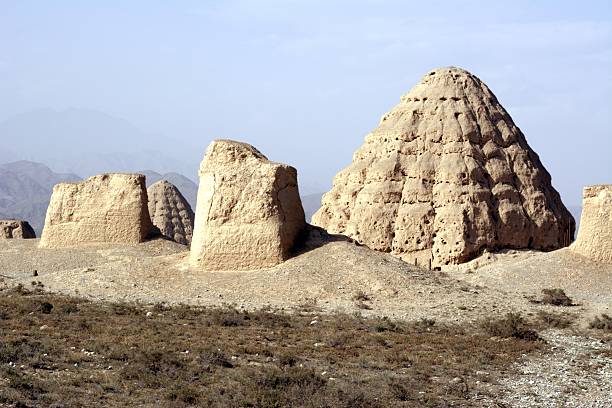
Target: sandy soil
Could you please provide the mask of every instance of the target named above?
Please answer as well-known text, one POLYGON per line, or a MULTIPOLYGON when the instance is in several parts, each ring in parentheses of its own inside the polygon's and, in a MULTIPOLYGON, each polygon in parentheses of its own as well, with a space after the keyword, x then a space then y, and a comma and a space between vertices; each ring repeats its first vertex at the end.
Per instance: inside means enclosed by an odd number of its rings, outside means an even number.
POLYGON ((612 265, 596 263, 564 247, 564 249, 546 253, 531 251, 506 251, 496 254, 485 254, 479 258, 467 264, 448 268, 449 275, 472 284, 496 288, 516 298, 537 299, 541 296, 541 288, 561 288, 579 305, 585 319, 590 319, 594 315, 603 313, 612 314, 612 265))
POLYGON ((530 303, 529 299, 537 298, 543 288, 563 288, 579 305, 571 310, 587 318, 596 313, 609 312, 612 304, 612 272, 610 267, 593 264, 567 250, 548 253, 508 251, 502 254, 486 254, 471 263, 445 271, 431 271, 412 266, 390 255, 374 251, 347 241, 332 239, 313 230, 301 253, 277 267, 254 271, 200 271, 188 266, 188 247, 164 240, 156 240, 137 245, 95 245, 66 249, 39 249, 37 240, 0 240, 0 274, 8 284, 30 284, 33 280, 41 282, 48 290, 106 300, 135 300, 145 302, 187 303, 200 305, 231 304, 248 309, 267 307, 291 309, 305 305, 314 306, 326 311, 357 312, 406 319, 430 318, 452 322, 471 321, 512 311, 530 314, 550 307, 530 303), (353 298, 361 291, 372 299, 361 303, 353 298), (39 276, 32 276, 35 269, 39 276))
POLYGON ((234 304, 238 307, 249 309, 267 307, 288 310, 304 306, 320 308, 324 311, 358 312, 407 319, 430 318, 449 321, 475 320, 481 317, 506 311, 506 304, 522 311, 529 307, 528 301, 514 299, 495 289, 485 288, 450 277, 446 273, 420 269, 405 263, 390 255, 379 253, 346 241, 329 241, 312 244, 302 253, 277 267, 255 271, 240 271, 209 272, 195 270, 188 265, 188 251, 186 247, 167 241, 157 240, 134 246, 93 245, 76 249, 38 249, 36 240, 0 241, 0 273, 7 283, 29 285, 33 281, 41 281, 47 290, 105 300, 135 300, 146 302, 188 303, 202 305, 234 304), (364 302, 370 309, 366 309, 353 299, 360 290, 372 299, 364 302), (38 276, 33 276, 33 270, 37 270, 38 276))

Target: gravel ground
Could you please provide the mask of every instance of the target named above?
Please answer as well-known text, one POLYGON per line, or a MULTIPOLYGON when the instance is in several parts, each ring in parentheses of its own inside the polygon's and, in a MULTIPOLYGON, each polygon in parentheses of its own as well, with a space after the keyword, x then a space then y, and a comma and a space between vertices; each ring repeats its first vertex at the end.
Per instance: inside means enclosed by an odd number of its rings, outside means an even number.
POLYGON ((500 400, 509 407, 561 407, 604 408, 612 406, 612 356, 610 342, 555 330, 540 333, 550 347, 550 352, 543 355, 529 356, 515 366, 519 374, 504 378, 499 385, 506 395, 500 400))

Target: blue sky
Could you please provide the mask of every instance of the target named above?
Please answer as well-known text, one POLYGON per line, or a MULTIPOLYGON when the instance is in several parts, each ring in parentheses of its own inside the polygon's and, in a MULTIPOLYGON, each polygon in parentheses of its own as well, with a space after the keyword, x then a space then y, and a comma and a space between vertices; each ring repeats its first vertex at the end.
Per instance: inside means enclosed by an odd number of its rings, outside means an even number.
POLYGON ((349 163, 353 152, 382 116, 431 68, 450 65, 466 68, 486 82, 504 105, 553 176, 553 183, 569 206, 579 203, 582 185, 612 181, 612 1, 572 1, 289 1, 10 1, 0 1, 0 121, 37 108, 86 108, 126 119, 146 133, 162 135, 168 142, 164 149, 179 155, 195 170, 207 144, 214 138, 230 138, 250 142, 272 159, 297 166, 304 192, 327 190, 335 173, 349 163))

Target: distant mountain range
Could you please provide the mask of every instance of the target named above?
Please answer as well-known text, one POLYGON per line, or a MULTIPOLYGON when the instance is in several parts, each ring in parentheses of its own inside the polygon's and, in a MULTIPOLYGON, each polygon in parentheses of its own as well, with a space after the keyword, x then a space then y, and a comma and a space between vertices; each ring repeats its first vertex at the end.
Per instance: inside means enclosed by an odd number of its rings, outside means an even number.
POLYGON ((0 166, 0 218, 18 218, 28 220, 39 236, 42 230, 47 207, 54 184, 65 181, 75 181, 105 172, 140 172, 144 169, 152 169, 156 171, 143 171, 147 176, 147 182, 151 183, 163 178, 175 184, 194 208, 197 192, 197 184, 179 173, 196 175, 201 151, 185 145, 185 141, 144 132, 126 120, 93 110, 83 109, 68 109, 64 110, 38 109, 13 116, 0 122, 0 163, 8 163, 0 166))
POLYGON ((0 165, 0 219, 13 218, 27 220, 39 236, 44 225, 45 216, 54 184, 62 182, 71 182, 81 180, 79 176, 69 173, 65 174, 53 172, 50 168, 43 164, 26 161, 18 161, 0 165))
MULTIPOLYGON (((23 160, 0 165, 0 219, 22 219, 28 221, 39 237, 43 229, 46 212, 54 185, 63 182, 73 182, 83 180, 80 176, 70 173, 57 173, 44 164, 23 160)), ((188 178, 178 173, 170 173, 162 174, 149 170, 137 172, 146 175, 147 186, 164 178, 176 186, 195 210, 198 185, 188 178)))

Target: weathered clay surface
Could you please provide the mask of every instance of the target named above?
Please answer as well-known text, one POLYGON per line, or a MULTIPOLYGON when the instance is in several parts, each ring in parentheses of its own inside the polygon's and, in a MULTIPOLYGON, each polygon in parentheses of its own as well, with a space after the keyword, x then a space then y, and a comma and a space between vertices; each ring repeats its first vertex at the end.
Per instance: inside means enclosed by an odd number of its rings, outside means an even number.
POLYGON ((151 222, 147 206, 147 194, 144 175, 138 174, 101 174, 78 183, 62 183, 55 185, 46 216, 45 224, 41 238, 40 247, 58 247, 73 246, 85 243, 141 243, 155 230, 151 222))
POLYGON ((485 84, 465 70, 452 67, 431 71, 389 112, 382 117, 378 127, 367 136, 364 145, 354 154, 352 163, 335 177, 332 190, 323 196, 321 209, 313 216, 313 223, 333 233, 345 234, 374 249, 395 254, 408 261, 427 266, 438 266, 468 261, 485 249, 510 248, 527 248, 550 250, 569 245, 575 229, 575 222, 551 184, 551 178, 519 129, 485 84))
POLYGON ((0 220, 0 239, 29 239, 36 238, 35 232, 27 221, 17 220, 0 220))
POLYGON ((583 191, 583 205, 579 229, 576 242, 572 244, 571 249, 593 260, 606 263, 612 263, 612 185, 595 185, 585 187, 583 191))
POLYGON ((189 245, 192 239, 194 222, 194 213, 191 207, 176 186, 165 180, 161 180, 148 187, 147 191, 148 199, 148 209, 153 225, 157 227, 164 236, 178 243, 189 245))
POLYGON ((263 154, 248 144, 225 140, 218 140, 211 143, 201 164, 199 174, 200 178, 193 240, 191 245, 190 262, 204 270, 249 270, 273 266, 287 259, 298 235, 305 226, 305 218, 299 195, 297 181, 297 171, 288 165, 271 162, 263 154))

